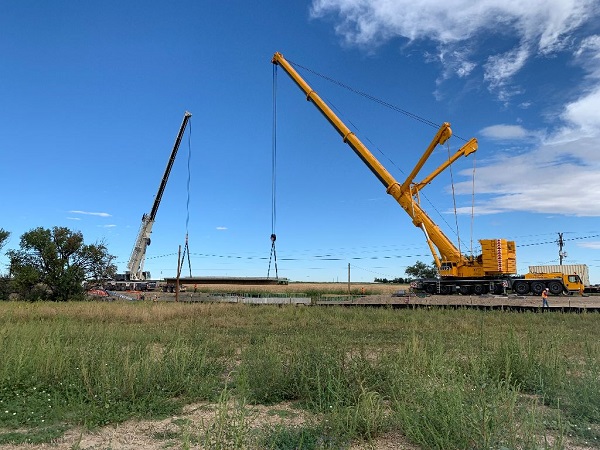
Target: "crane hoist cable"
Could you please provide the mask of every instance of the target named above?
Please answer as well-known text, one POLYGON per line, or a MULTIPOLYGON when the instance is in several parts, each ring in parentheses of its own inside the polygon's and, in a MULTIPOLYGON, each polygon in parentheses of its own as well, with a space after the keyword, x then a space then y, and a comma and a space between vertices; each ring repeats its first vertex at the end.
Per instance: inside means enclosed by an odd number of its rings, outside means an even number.
POLYGON ((471 250, 471 254, 473 254, 473 241, 474 219, 475 197, 475 184, 476 162, 476 154, 474 154, 473 157, 472 181, 472 191, 471 214, 471 231, 470 240, 471 250))
MULTIPOLYGON (((461 249, 461 243, 459 226, 456 202, 455 187, 454 182, 452 165, 449 166, 449 171, 452 191, 452 195, 454 212, 455 223, 457 239, 458 248, 461 249)), ((450 150, 450 146, 448 142, 446 145, 448 153, 448 159, 452 158, 451 157, 450 150)))
MULTIPOLYGON (((295 62, 287 60, 289 64, 297 68, 300 68, 349 91, 401 114, 434 128, 439 128, 440 125, 430 120, 385 101, 362 91, 356 89, 341 82, 295 62)), ((448 227, 457 236, 458 242, 458 248, 460 249, 461 245, 459 232, 456 206, 456 202, 454 194, 454 182, 452 181, 453 194, 455 214, 456 230, 453 230, 453 228, 423 192, 421 194, 435 210, 448 227)), ((379 149, 377 150, 384 156, 397 168, 403 173, 403 171, 386 155, 379 149)), ((467 139, 453 133, 454 138, 467 142, 467 139)), ((471 225, 471 236, 473 231, 473 225, 471 225)), ((471 245, 471 254, 472 252, 472 243, 471 245)))
POLYGON ((270 238, 271 242, 271 249, 267 277, 268 279, 270 275, 271 265, 272 261, 274 262, 275 278, 278 279, 278 273, 276 251, 276 190, 277 146, 277 93, 277 66, 273 65, 273 109, 272 142, 272 164, 271 169, 272 173, 271 184, 272 189, 271 204, 271 234, 270 238))
MULTIPOLYGON (((330 77, 319 73, 307 67, 289 60, 287 60, 292 66, 300 68, 332 83, 374 102, 407 116, 408 117, 437 129, 441 126, 434 122, 409 111, 405 110, 386 101, 380 99, 372 95, 356 89, 330 77)), ((453 133, 454 137, 467 143, 467 139, 461 137, 453 133)))
MULTIPOLYGON (((476 154, 473 157, 472 182, 471 203, 470 226, 470 255, 473 255, 473 239, 474 217, 475 189, 476 154)), ((453 177, 453 173, 452 166, 450 166, 449 170, 451 182, 453 203, 455 219, 456 233, 458 241, 458 248, 461 249, 461 244, 458 220, 458 216, 456 203, 455 188, 453 177)), ((450 146, 451 145, 447 144, 448 153, 448 157, 450 157, 450 146)))
POLYGON ((191 142, 192 126, 191 119, 189 123, 188 146, 187 175, 187 190, 186 213, 186 227, 185 244, 182 258, 178 270, 178 274, 180 274, 183 267, 184 262, 187 254, 187 259, 189 270, 190 277, 192 277, 192 271, 190 258, 189 241, 189 220, 190 195, 191 173, 191 142))

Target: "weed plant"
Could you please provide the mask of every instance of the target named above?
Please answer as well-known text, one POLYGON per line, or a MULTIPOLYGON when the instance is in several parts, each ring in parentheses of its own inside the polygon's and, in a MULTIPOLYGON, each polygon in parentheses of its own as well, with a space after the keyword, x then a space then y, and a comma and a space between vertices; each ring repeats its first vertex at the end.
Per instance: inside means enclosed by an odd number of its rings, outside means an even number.
POLYGON ((30 304, 0 303, 0 443, 47 442, 74 425, 94 427, 135 418, 157 418, 181 412, 182 405, 204 400, 218 404, 214 420, 197 426, 187 424, 179 435, 182 447, 303 449, 348 448, 352 442, 372 442, 389 431, 399 432, 423 449, 562 448, 567 438, 591 447, 598 447, 600 423, 600 349, 597 332, 600 315, 594 314, 545 314, 433 309, 425 310, 358 309, 207 304, 105 303, 30 304), (312 419, 300 425, 252 427, 248 410, 251 405, 273 405, 290 401, 312 419))

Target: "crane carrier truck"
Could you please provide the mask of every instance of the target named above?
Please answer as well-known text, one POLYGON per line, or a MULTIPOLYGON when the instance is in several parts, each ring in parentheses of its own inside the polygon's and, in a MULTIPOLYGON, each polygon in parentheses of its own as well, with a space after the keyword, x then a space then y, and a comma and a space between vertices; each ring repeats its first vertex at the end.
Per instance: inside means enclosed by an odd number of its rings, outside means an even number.
POLYGON ((573 292, 582 292, 583 286, 580 276, 558 273, 530 274, 516 278, 516 242, 498 238, 480 240, 481 254, 474 256, 464 255, 443 232, 421 207, 419 199, 419 192, 445 169, 462 156, 467 156, 477 150, 478 144, 475 138, 468 141, 453 155, 430 174, 420 181, 414 182, 416 177, 436 147, 445 143, 453 135, 449 123, 443 123, 422 156, 404 182, 400 183, 390 174, 361 141, 342 121, 298 73, 289 61, 280 53, 275 53, 272 59, 272 63, 282 68, 303 92, 307 100, 317 108, 363 162, 410 217, 414 225, 422 231, 439 273, 439 277, 417 280, 413 287, 431 294, 482 294, 491 293, 500 294, 511 290, 519 295, 540 294, 546 287, 554 295, 573 292))

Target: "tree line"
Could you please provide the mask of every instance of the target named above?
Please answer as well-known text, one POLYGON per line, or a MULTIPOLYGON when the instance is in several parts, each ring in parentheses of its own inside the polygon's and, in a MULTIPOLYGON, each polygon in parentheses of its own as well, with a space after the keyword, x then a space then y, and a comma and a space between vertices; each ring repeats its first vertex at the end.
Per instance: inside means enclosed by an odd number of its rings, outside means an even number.
MULTIPOLYGON (((83 299, 85 295, 85 286, 87 282, 100 282, 114 278, 117 268, 114 262, 116 257, 110 254, 104 242, 100 241, 93 244, 86 244, 81 232, 71 230, 65 227, 54 227, 50 229, 38 227, 23 234, 20 238, 18 249, 7 250, 6 254, 9 260, 8 274, 0 275, 0 300, 17 299, 33 301, 42 300, 61 301, 83 299)), ((374 282, 404 284, 419 278, 432 278, 437 276, 437 267, 419 261, 405 269, 406 278, 398 277, 393 279, 375 278, 374 282)), ((11 233, 0 227, 0 251, 5 246, 11 233)))
POLYGON ((398 277, 393 279, 381 278, 375 278, 373 282, 377 283, 406 284, 415 279, 426 278, 436 278, 438 274, 437 269, 434 263, 428 265, 418 260, 414 265, 408 266, 405 270, 406 278, 398 277))
MULTIPOLYGON (((86 282, 113 279, 117 269, 114 263, 115 257, 109 253, 106 244, 102 241, 87 245, 81 232, 71 230, 65 227, 54 227, 50 229, 39 227, 24 233, 20 238, 19 248, 8 250, 6 254, 9 260, 8 273, 0 276, 0 300, 6 300, 12 298, 31 301, 40 300, 62 301, 84 299, 86 282)), ((0 251, 5 246, 11 233, 0 227, 0 251)))

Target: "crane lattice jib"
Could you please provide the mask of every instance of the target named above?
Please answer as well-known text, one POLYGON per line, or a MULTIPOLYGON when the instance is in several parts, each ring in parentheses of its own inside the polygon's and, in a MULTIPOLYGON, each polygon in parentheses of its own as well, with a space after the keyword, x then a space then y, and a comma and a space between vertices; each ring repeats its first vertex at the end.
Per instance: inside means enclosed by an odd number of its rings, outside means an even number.
POLYGON ((407 179, 403 184, 398 183, 368 149, 303 79, 286 59, 279 53, 275 53, 272 60, 273 64, 279 65, 305 94, 308 101, 312 102, 343 138, 344 142, 348 144, 386 188, 387 193, 394 197, 411 218, 415 226, 422 229, 438 268, 441 260, 455 262, 460 265, 468 264, 468 260, 452 242, 422 209, 418 202, 418 191, 461 155, 467 155, 477 150, 477 142, 474 138, 469 141, 453 156, 449 162, 443 164, 420 183, 415 184, 414 179, 436 146, 445 142, 452 134, 449 123, 444 123, 407 179))

